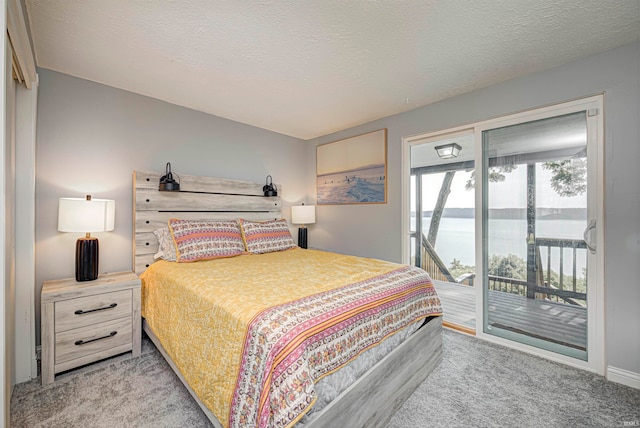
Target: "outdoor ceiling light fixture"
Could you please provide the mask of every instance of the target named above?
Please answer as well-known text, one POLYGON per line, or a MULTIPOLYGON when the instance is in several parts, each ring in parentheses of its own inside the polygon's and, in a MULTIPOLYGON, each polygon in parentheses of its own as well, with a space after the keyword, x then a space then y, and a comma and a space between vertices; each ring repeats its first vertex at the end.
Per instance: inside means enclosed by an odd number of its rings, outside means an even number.
POLYGON ((455 143, 446 144, 434 147, 439 157, 442 159, 447 159, 456 158, 461 150, 461 146, 455 143))

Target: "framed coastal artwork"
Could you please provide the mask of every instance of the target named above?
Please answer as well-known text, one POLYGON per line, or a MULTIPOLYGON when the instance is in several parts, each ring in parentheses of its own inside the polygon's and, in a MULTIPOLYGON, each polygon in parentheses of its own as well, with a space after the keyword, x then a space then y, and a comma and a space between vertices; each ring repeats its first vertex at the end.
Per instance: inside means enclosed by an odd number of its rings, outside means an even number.
POLYGON ((380 130, 317 146, 316 161, 317 205, 376 203, 387 203, 387 163, 386 159, 387 145, 387 129, 380 130))

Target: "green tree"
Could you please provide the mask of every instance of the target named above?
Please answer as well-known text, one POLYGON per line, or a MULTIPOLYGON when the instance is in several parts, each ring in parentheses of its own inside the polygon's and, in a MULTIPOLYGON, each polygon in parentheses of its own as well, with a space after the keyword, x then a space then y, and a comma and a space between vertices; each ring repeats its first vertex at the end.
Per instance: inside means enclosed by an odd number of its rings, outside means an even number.
POLYGON ((586 158, 577 158, 553 162, 547 162, 542 164, 542 168, 552 172, 551 183, 552 188, 562 197, 571 197, 586 193, 587 186, 586 179, 587 171, 586 158))
POLYGON ((527 266, 525 260, 513 254, 509 254, 508 256, 492 255, 489 259, 489 268, 488 266, 489 275, 497 276, 515 279, 521 279, 526 280, 527 276, 527 266))
MULTIPOLYGON (((516 169, 517 169, 517 165, 513 164, 505 164, 500 166, 490 167, 489 170, 489 182, 495 183, 498 182, 503 182, 506 178, 506 174, 510 173, 516 169)), ((465 185, 465 189, 468 191, 475 188, 475 170, 474 170, 465 185)))
MULTIPOLYGON (((542 168, 552 172, 551 182, 551 186, 559 196, 566 197, 572 197, 585 193, 587 186, 586 180, 587 172, 586 158, 575 158, 558 161, 552 161, 543 163, 542 168)), ((489 182, 502 182, 506 179, 506 174, 515 170, 518 165, 506 164, 489 168, 489 182)), ((475 169, 465 186, 465 190, 471 190, 475 188, 475 169)))
POLYGON ((460 260, 454 258, 449 268, 449 271, 454 278, 458 278, 463 275, 472 273, 471 274, 475 273, 475 266, 463 265, 460 260))
POLYGON ((438 198, 432 214, 429 230, 427 238, 431 246, 435 248, 441 217, 446 204, 447 199, 450 192, 451 184, 455 175, 456 171, 448 171, 445 175, 440 189, 438 198))

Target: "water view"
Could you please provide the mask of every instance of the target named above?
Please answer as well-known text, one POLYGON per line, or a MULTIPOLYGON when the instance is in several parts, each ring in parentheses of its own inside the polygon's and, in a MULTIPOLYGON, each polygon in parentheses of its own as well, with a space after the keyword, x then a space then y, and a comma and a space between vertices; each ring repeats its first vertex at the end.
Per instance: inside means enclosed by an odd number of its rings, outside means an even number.
MULTIPOLYGON (((440 223, 435 249, 442 260, 449 267, 454 259, 459 260, 462 265, 475 266, 475 241, 474 237, 475 223, 473 218, 442 217, 440 223)), ((489 242, 489 254, 504 256, 513 254, 525 260, 527 252, 526 237, 527 224, 525 219, 491 219, 488 224, 491 235, 489 242)), ((584 220, 536 220, 537 238, 581 239, 586 224, 584 220)), ((577 276, 582 276, 583 268, 586 268, 586 257, 584 253, 577 256, 577 276)), ((423 217, 423 233, 427 236, 431 219, 430 217, 423 217)), ((551 269, 557 272, 559 268, 559 258, 552 255, 551 269)), ((565 249, 565 261, 572 261, 570 251, 565 249)), ((411 217, 412 225, 412 230, 415 230, 415 217, 411 217)))

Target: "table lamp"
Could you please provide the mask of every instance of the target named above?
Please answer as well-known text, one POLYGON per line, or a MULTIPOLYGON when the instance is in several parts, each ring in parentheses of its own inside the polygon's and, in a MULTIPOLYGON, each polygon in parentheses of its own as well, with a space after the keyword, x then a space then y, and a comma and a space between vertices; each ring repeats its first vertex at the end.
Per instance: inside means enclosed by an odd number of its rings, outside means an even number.
POLYGON ((299 227, 298 239, 298 246, 302 248, 307 248, 307 230, 306 225, 315 223, 315 205, 307 206, 303 204, 300 206, 291 206, 291 218, 293 224, 300 224, 303 226, 299 227))
POLYGON ((115 200, 93 199, 88 194, 85 198, 59 198, 58 230, 62 232, 83 232, 87 235, 78 239, 76 243, 75 275, 76 281, 91 281, 97 279, 98 275, 99 253, 99 243, 97 238, 91 236, 91 232, 102 232, 114 230, 115 214, 115 200))

